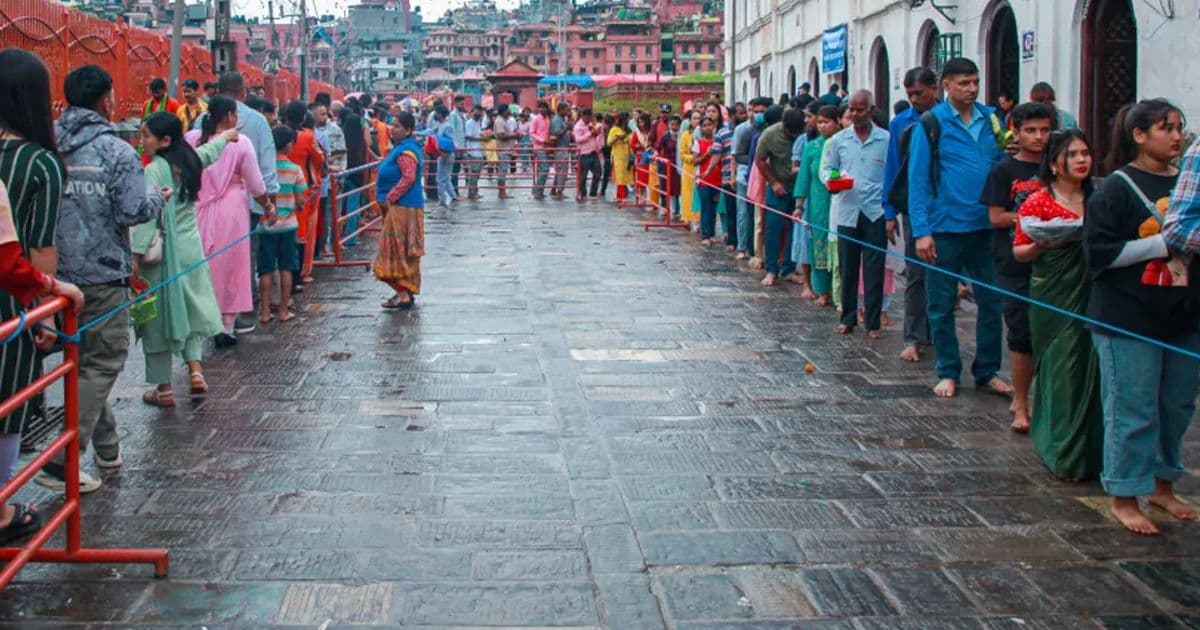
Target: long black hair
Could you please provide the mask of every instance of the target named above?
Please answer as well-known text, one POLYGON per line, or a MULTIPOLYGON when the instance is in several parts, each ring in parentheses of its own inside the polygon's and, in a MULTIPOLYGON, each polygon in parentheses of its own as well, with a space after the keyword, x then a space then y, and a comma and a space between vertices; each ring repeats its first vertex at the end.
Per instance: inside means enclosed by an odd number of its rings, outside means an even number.
POLYGON ((156 155, 162 157, 172 168, 173 173, 179 178, 178 189, 172 194, 185 202, 191 202, 195 200, 201 185, 201 177, 203 166, 201 159, 189 144, 184 141, 182 122, 176 115, 168 112, 161 112, 150 115, 143 123, 151 135, 160 138, 169 138, 172 143, 164 150, 158 151, 156 155))
POLYGON ((1105 162, 1106 171, 1112 172, 1138 158, 1139 147, 1134 139, 1134 130, 1148 132, 1155 126, 1167 120, 1171 113, 1178 113, 1182 117, 1182 111, 1168 100, 1160 98, 1139 101, 1135 104, 1129 104, 1121 108, 1113 121, 1110 149, 1105 162))
MULTIPOLYGON (((361 116, 352 108, 347 107, 342 113, 341 126, 345 138, 347 155, 347 168, 354 168, 365 164, 367 158, 366 145, 363 139, 363 124, 361 116)), ((361 186, 363 182, 361 173, 354 173, 347 176, 356 186, 361 186)))
POLYGON ((208 102, 208 109, 201 126, 201 135, 199 144, 203 144, 209 141, 216 132, 217 128, 230 114, 237 112, 237 103, 234 99, 224 96, 215 96, 208 102))
MULTIPOLYGON (((1048 191, 1057 178, 1053 172, 1053 168, 1062 156, 1066 152, 1073 141, 1078 140, 1082 141, 1091 152, 1091 144, 1086 134, 1078 129, 1061 129, 1055 131, 1051 134, 1043 155, 1042 161, 1039 169, 1038 178, 1048 191)), ((1093 188, 1092 178, 1088 177, 1082 182, 1082 187, 1085 198, 1091 195, 1093 188)), ((1093 173, 1095 169, 1095 158, 1093 154, 1093 173)))
POLYGON ((4 69, 0 74, 0 128, 14 133, 56 155, 58 151, 53 125, 50 91, 50 77, 47 68, 37 56, 25 50, 11 48, 0 51, 0 68, 4 69))

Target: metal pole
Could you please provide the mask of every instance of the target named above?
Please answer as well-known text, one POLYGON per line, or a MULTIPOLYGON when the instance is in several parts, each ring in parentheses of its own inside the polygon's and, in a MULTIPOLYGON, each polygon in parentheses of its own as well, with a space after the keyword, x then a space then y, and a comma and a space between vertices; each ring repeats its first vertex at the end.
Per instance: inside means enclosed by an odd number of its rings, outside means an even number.
POLYGON ((167 83, 168 93, 170 97, 177 97, 178 93, 179 77, 181 58, 182 34, 184 22, 184 16, 186 9, 185 0, 174 0, 172 32, 169 65, 169 71, 167 83))
POLYGON ((310 37, 307 13, 307 0, 300 0, 301 37, 299 67, 300 65, 300 97, 303 102, 308 102, 309 98, 307 55, 310 37))

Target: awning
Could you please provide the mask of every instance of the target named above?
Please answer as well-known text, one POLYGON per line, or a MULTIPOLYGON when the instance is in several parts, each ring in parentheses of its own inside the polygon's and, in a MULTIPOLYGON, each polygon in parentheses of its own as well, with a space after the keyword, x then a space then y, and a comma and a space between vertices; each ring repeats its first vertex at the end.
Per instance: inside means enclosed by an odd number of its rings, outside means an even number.
POLYGON ((590 75, 554 75, 544 77, 538 81, 539 85, 548 86, 556 86, 560 84, 570 85, 581 88, 592 88, 596 84, 590 75))

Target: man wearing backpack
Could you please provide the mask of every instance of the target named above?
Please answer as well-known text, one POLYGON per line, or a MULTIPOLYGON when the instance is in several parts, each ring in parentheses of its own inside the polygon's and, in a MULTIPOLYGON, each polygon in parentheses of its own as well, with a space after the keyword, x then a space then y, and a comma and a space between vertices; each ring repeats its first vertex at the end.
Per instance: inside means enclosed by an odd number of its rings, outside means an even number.
POLYGON ((962 368, 954 316, 958 279, 941 271, 964 275, 977 282, 976 354, 972 372, 977 388, 1006 396, 1012 395, 1012 387, 997 375, 1001 366, 1002 341, 1001 296, 982 285, 994 286, 996 281, 993 254, 993 231, 986 204, 978 202, 990 169, 1004 153, 998 142, 1004 128, 992 112, 976 102, 979 91, 979 71, 973 61, 959 57, 946 62, 941 81, 948 99, 923 115, 911 137, 909 151, 909 215, 918 258, 938 268, 926 277, 927 311, 937 359, 935 395, 946 398, 955 397, 962 368))
MULTIPOLYGON (((905 163, 911 136, 916 130, 914 126, 923 114, 937 104, 937 76, 930 68, 914 67, 906 73, 903 83, 911 107, 895 117, 889 126, 890 140, 886 159, 882 197, 889 242, 895 242, 897 235, 897 222, 902 220, 906 257, 916 258, 915 242, 907 209, 907 197, 900 201, 903 209, 889 200, 897 177, 905 178, 900 187, 905 194, 907 190, 907 171, 905 163)), ((917 363, 921 360, 920 347, 930 345, 929 325, 926 312, 925 268, 909 263, 904 270, 905 289, 904 338, 905 348, 899 357, 903 360, 917 363)))

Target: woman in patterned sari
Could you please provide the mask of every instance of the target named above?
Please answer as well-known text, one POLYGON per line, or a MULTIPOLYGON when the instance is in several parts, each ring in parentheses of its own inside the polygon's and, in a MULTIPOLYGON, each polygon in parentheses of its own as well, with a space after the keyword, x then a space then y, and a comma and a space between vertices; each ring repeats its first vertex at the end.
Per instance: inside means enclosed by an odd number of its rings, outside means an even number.
POLYGON ((421 145, 412 136, 416 120, 407 112, 400 112, 393 119, 389 130, 393 148, 379 166, 377 181, 377 200, 379 207, 384 208, 383 229, 374 268, 375 277, 392 288, 396 293, 381 305, 386 309, 411 309, 415 304, 415 296, 421 289, 420 260, 424 253, 424 195, 421 186, 417 185, 422 169, 423 153, 421 145))

